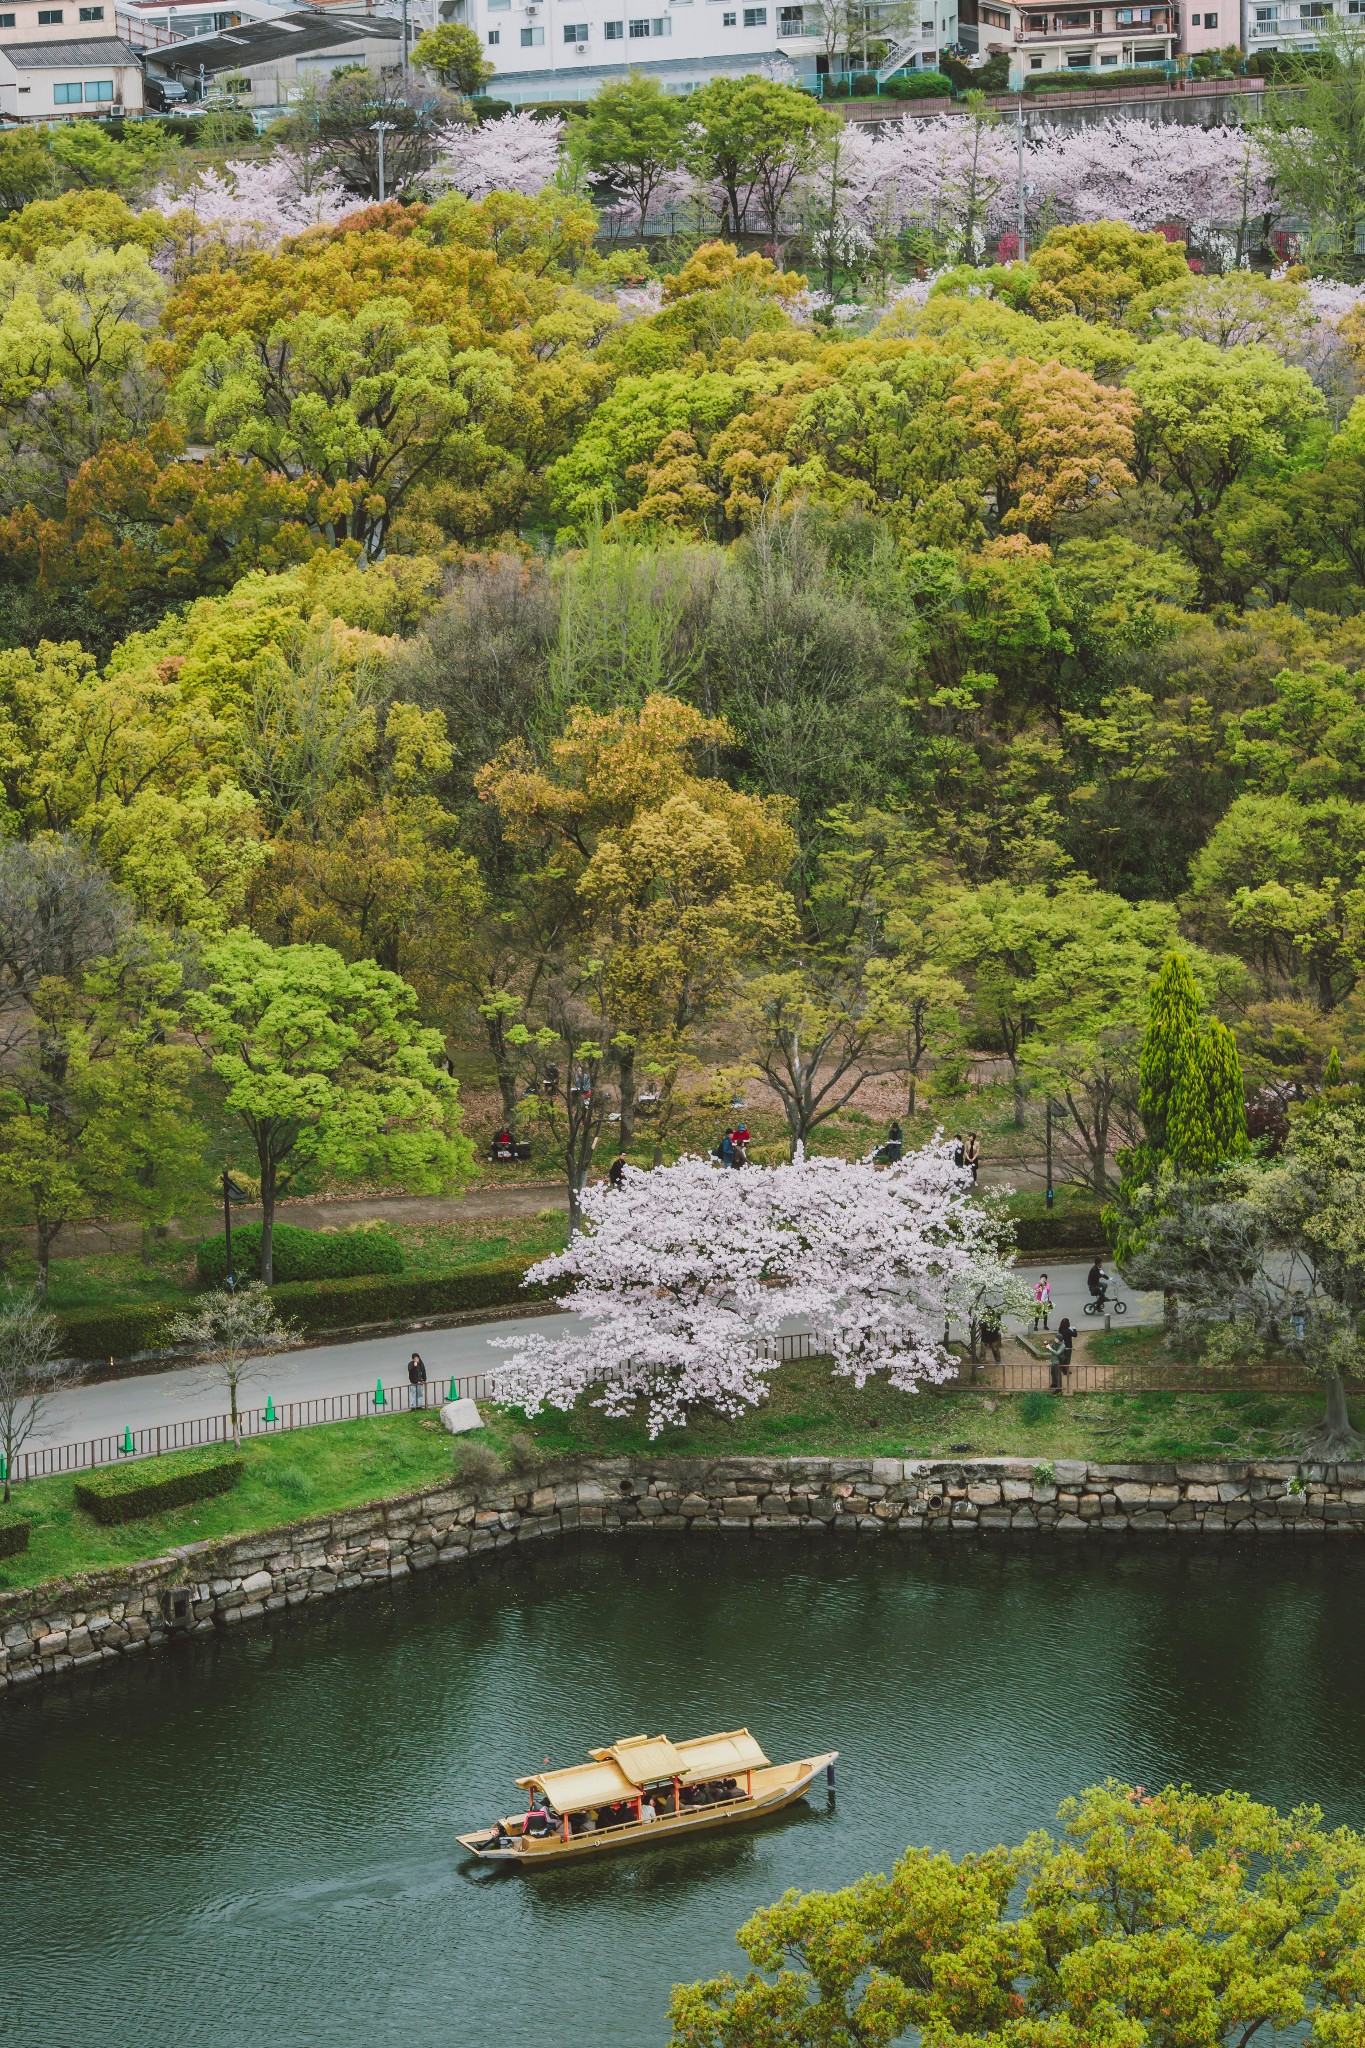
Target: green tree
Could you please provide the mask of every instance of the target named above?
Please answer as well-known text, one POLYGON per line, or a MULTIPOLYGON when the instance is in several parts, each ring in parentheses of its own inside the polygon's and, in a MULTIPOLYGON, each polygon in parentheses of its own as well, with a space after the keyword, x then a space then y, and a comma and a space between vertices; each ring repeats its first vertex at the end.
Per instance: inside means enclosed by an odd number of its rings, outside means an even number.
POLYGON ((1196 519, 1213 515, 1229 488, 1248 475, 1274 473, 1285 467, 1308 428, 1325 417, 1325 404, 1304 370, 1284 363, 1268 347, 1248 346, 1222 349, 1193 338, 1166 336, 1147 345, 1125 381, 1142 406, 1137 428, 1138 480, 1154 477, 1186 500, 1196 519))
POLYGON ((1312 52, 1290 62, 1291 92, 1269 94, 1266 115, 1258 127, 1258 140, 1273 169, 1278 203, 1309 221, 1309 259, 1319 273, 1355 278, 1357 225, 1365 215, 1365 52, 1354 26, 1328 18, 1318 24, 1312 52))
POLYGON ((751 1918, 737 1937, 754 1967, 747 1976, 679 1986, 671 1999, 672 2048, 885 2048, 908 2036, 947 2048, 1015 2048, 1027 2043, 1194 2043, 1204 2048, 1239 2048, 1261 2031, 1306 2028, 1315 2048, 1342 2048, 1356 2036, 1359 2018, 1359 1901, 1365 1876, 1365 1840, 1348 1829, 1326 1829, 1319 1809, 1303 1806, 1285 1815, 1238 1794, 1205 1795, 1171 1785, 1154 1795, 1111 1780, 1062 1805, 1060 1840, 1039 1830, 1018 1847, 953 1858, 927 1849, 908 1849, 888 1876, 867 1875, 840 1892, 789 1893, 751 1918))
POLYGON ((1166 957, 1149 993, 1147 1025, 1143 1035, 1139 1066, 1139 1107, 1148 1146, 1155 1160, 1168 1152, 1172 1103, 1198 1038, 1202 1004, 1186 954, 1173 952, 1166 957))
POLYGON ((243 1387, 260 1373, 264 1362, 262 1354, 278 1346, 290 1334, 266 1288, 257 1282, 236 1290, 226 1288, 206 1295, 190 1310, 173 1320, 170 1332, 173 1343, 190 1347, 202 1362, 207 1385, 227 1392, 234 1445, 241 1449, 240 1400, 243 1387))
POLYGON ((442 22, 418 36, 412 50, 412 62, 435 77, 442 87, 467 97, 479 94, 494 75, 495 66, 487 58, 477 32, 463 23, 442 22))
POLYGON ((457 461, 474 478, 498 467, 504 458, 485 436, 489 413, 511 403, 514 389, 507 360, 490 350, 458 351, 444 326, 422 325, 401 298, 373 297, 353 315, 307 311, 283 319, 266 335, 206 333, 175 390, 176 400, 188 428, 226 453, 252 457, 287 478, 308 471, 331 487, 320 515, 336 541, 356 540, 370 557, 382 553, 388 528, 414 486, 457 461))
POLYGON ((794 184, 812 168, 822 144, 840 125, 838 116, 816 105, 805 91, 756 76, 715 78, 688 97, 687 111, 693 126, 687 146, 687 164, 700 179, 722 186, 728 208, 720 232, 738 235, 746 229, 750 206, 756 204, 770 239, 777 239, 780 216, 794 184))
POLYGON ((575 133, 587 165, 631 199, 637 209, 641 240, 651 200, 668 173, 681 163, 690 116, 688 104, 665 93, 657 80, 634 72, 624 80, 612 80, 600 87, 590 104, 589 113, 575 133))
POLYGON ((278 1196, 301 1168, 339 1178, 382 1177, 422 1192, 444 1191, 461 1177, 473 1153, 459 1130, 458 1085, 439 1065, 444 1053, 439 1033, 420 1026, 414 992, 396 976, 365 960, 349 964, 328 947, 298 945, 276 949, 241 931, 204 950, 207 986, 187 998, 187 1013, 225 1091, 226 1106, 243 1122, 256 1148, 263 1214, 260 1279, 271 1282, 273 1225, 278 1196))
POLYGON ((1244 1082, 1234 1034, 1217 1019, 1209 1019, 1197 1034, 1177 1070, 1168 1108, 1166 1154, 1181 1173, 1207 1173, 1245 1151, 1247 1142, 1244 1082))

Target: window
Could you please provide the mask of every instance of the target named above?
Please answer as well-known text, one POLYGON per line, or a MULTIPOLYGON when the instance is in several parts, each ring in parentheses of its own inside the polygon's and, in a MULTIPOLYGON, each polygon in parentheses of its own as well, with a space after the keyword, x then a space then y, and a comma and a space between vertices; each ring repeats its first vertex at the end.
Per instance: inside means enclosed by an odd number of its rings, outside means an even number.
POLYGON ((567 43, 587 42, 589 34, 589 26, 586 22, 581 24, 566 24, 563 28, 563 40, 567 43))
POLYGON ((82 88, 80 84, 57 83, 54 87, 54 104, 61 105, 79 103, 82 98, 82 88))
POLYGON ((0 29, 7 28, 13 28, 16 24, 16 17, 14 13, 0 13, 0 29))
POLYGON ((494 47, 500 45, 500 41, 501 33, 500 29, 487 31, 487 42, 489 46, 494 47))
POLYGON ((1258 6, 1255 10, 1255 21, 1258 28, 1272 29, 1276 26, 1278 18, 1278 9, 1274 6, 1258 6))
POLYGON ((722 26, 731 28, 736 26, 737 16, 735 12, 731 11, 725 11, 722 16, 722 26))
POLYGON ((545 38, 545 33, 543 27, 523 27, 520 31, 520 46, 526 48, 543 46, 545 38))
POLYGON ((1102 54, 1099 59, 1100 68, 1116 66, 1118 62, 1117 54, 1102 54))
POLYGON ((84 92, 86 102, 113 102, 114 90, 112 79, 102 81, 85 81, 84 92))
POLYGON ((510 8, 511 0, 487 0, 488 11, 502 11, 510 8))
POLYGON ((1030 69, 1035 71, 1042 70, 1043 66, 1043 59, 1040 57, 1032 57, 1030 60, 1030 69))
POLYGON ((803 6, 798 5, 785 5, 778 8, 778 35, 797 36, 804 32, 803 6))
POLYGON ((609 21, 604 24, 604 36, 606 40, 619 40, 624 38, 624 21, 609 21))
POLYGON ((1204 22, 1206 29, 1217 29, 1219 24, 1219 18, 1218 13, 1205 13, 1204 22))
POLYGON ((646 19, 632 19, 629 23, 629 34, 631 38, 647 38, 650 33, 650 22, 646 19))
POLYGON ((1319 20, 1332 17, 1333 9, 1332 4, 1324 4, 1324 0, 1302 0, 1299 11, 1301 20, 1319 20))
POLYGON ((63 20, 63 10, 59 9, 40 9, 38 13, 38 25, 60 25, 63 20))
POLYGON ((768 16, 766 7, 752 7, 743 9, 743 21, 746 28, 766 27, 768 16))
POLYGON ((103 6, 81 6, 78 11, 80 21, 103 21, 105 11, 103 6))

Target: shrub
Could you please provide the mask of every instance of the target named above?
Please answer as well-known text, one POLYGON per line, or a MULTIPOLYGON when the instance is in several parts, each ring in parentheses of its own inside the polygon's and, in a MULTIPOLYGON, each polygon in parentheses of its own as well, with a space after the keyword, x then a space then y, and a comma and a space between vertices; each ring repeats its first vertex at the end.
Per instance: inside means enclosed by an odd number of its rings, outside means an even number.
POLYGON ((1017 1217, 1015 1245, 1018 1252, 1053 1252, 1070 1249, 1087 1250, 1109 1246, 1109 1236, 1104 1223, 1104 1213, 1099 1204, 1074 1204, 1052 1212, 1025 1213, 1017 1217))
POLYGON ((178 1311, 174 1303, 145 1303, 97 1309, 57 1313, 59 1345, 66 1356, 88 1361, 102 1361, 112 1358, 128 1359, 138 1353, 156 1351, 168 1342, 169 1325, 178 1311))
POLYGON ((1169 82, 1161 68, 1155 65, 1100 72, 1076 71, 1053 72, 1029 76, 1024 83, 1024 90, 1029 93, 1042 93, 1060 91, 1104 90, 1127 87, 1166 86, 1169 82))
POLYGON ((480 1491, 497 1482, 503 1475, 504 1469, 502 1461, 491 1446, 463 1437, 456 1443, 453 1455, 453 1468, 456 1478, 480 1491))
POLYGON ((228 1492, 236 1486, 244 1468, 244 1460, 215 1448, 170 1455, 126 1466, 99 1470, 76 1481, 74 1489, 75 1502, 101 1524, 116 1524, 137 1520, 173 1507, 228 1492))
POLYGON ((0 1507, 0 1559, 20 1554, 28 1547, 31 1525, 28 1521, 11 1510, 0 1507))
POLYGON ((905 100, 951 96, 953 91, 951 81, 939 71, 920 71, 897 74, 886 81, 883 90, 887 96, 905 100))
POLYGON ((524 1289, 521 1284, 530 1262, 508 1259, 467 1268, 455 1274, 428 1276, 374 1276, 276 1286, 271 1292, 280 1310, 298 1332, 315 1332, 368 1322, 397 1321, 551 1298, 562 1288, 539 1285, 524 1289))
POLYGON ((491 97, 476 96, 471 103, 473 113, 480 124, 511 114, 514 110, 511 102, 491 97))
POLYGON ((1283 1420, 1284 1411, 1281 1405, 1271 1401, 1259 1400, 1243 1409, 1242 1419, 1245 1426, 1260 1429, 1272 1428, 1283 1420))
POLYGON ((1022 1396, 1019 1407, 1020 1420, 1029 1425, 1044 1424, 1052 1418, 1058 1405, 1056 1395, 1040 1390, 1031 1390, 1022 1396))
MULTIPOLYGON (((314 1231, 277 1223, 273 1235, 274 1282, 287 1283, 365 1275, 401 1273, 404 1264, 401 1245, 386 1229, 358 1229, 341 1232, 314 1231)), ((227 1275, 226 1240, 221 1233, 199 1244, 196 1256, 197 1276, 202 1287, 222 1287, 227 1275)), ((252 1222, 233 1232, 233 1264, 237 1279, 252 1277, 259 1271, 262 1225, 252 1222)))

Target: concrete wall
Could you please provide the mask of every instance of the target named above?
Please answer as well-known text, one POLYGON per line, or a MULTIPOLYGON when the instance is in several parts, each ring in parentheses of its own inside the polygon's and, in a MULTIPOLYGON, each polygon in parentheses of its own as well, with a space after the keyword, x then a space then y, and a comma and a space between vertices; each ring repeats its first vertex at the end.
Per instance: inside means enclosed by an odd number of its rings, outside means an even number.
POLYGON ((579 1532, 725 1531, 745 1540, 771 1535, 945 1538, 991 1533, 1118 1541, 1140 1534, 1208 1541, 1365 1539, 1365 1465, 1317 1466, 1289 1462, 1127 1466, 1058 1461, 1051 1469, 1022 1460, 803 1459, 605 1460, 507 1481, 478 1495, 457 1485, 234 1541, 186 1546, 140 1565, 0 1596, 0 1691, 85 1670, 168 1643, 175 1636, 284 1619, 293 1608, 523 1543, 579 1532))

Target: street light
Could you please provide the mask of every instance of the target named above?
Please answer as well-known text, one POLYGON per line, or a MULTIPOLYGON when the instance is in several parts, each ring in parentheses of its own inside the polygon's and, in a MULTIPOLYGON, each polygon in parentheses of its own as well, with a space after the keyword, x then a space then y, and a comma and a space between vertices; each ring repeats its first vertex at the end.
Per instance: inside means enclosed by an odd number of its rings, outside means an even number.
POLYGON ((378 152, 378 200, 381 205, 385 202, 386 195, 385 186, 385 135, 398 124, 382 119, 371 125, 371 132, 375 132, 379 137, 378 152))
POLYGON ((232 1230, 231 1209, 233 1205, 247 1203, 249 1195, 232 1180, 229 1170, 225 1167, 222 1172, 222 1188, 224 1207, 226 1261, 226 1286, 229 1291, 234 1291, 235 1285, 232 1246, 232 1230))

